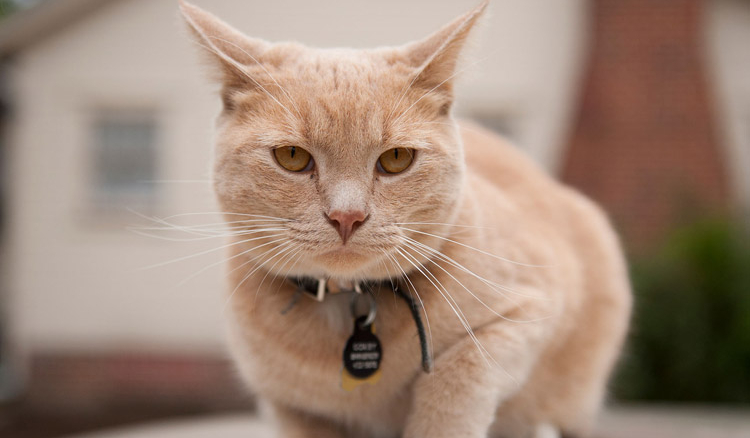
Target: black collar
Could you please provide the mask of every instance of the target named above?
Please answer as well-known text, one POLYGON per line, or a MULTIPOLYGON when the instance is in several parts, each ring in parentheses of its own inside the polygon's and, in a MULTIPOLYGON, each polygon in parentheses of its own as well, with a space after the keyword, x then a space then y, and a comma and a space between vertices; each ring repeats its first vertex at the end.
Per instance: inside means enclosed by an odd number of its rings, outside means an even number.
POLYGON ((317 279, 310 277, 293 277, 288 280, 297 287, 297 293, 290 306, 281 313, 284 314, 296 303, 296 297, 302 293, 306 294, 317 301, 322 302, 327 294, 342 293, 356 293, 361 294, 365 291, 370 294, 372 290, 380 288, 390 288, 394 293, 405 301, 408 305, 419 335, 422 358, 422 367, 425 373, 431 373, 433 366, 433 362, 424 327, 421 317, 421 310, 419 305, 412 295, 410 290, 407 293, 403 291, 401 286, 402 282, 398 279, 379 281, 366 281, 358 283, 354 283, 351 289, 340 288, 339 290, 332 290, 328 283, 328 279, 323 278, 317 279))

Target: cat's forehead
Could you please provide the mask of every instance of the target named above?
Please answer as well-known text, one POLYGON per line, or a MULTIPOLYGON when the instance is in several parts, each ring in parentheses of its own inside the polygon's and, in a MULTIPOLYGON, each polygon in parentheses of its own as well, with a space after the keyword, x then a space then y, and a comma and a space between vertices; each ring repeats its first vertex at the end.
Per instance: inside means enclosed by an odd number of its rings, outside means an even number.
POLYGON ((329 99, 345 98, 351 102, 376 96, 391 97, 390 95, 404 90, 414 71, 398 62, 396 57, 385 51, 342 49, 301 49, 292 61, 279 64, 279 70, 288 85, 309 96, 314 96, 318 99, 329 99))
POLYGON ((337 141, 367 144, 382 143, 391 133, 389 121, 396 120, 410 100, 407 95, 408 86, 414 72, 397 61, 385 51, 361 51, 345 49, 309 49, 293 48, 297 55, 290 62, 287 49, 286 62, 278 64, 274 70, 269 72, 278 83, 277 92, 273 98, 288 104, 290 111, 282 113, 282 117, 298 119, 299 125, 304 127, 304 134, 310 142, 323 144, 337 141))

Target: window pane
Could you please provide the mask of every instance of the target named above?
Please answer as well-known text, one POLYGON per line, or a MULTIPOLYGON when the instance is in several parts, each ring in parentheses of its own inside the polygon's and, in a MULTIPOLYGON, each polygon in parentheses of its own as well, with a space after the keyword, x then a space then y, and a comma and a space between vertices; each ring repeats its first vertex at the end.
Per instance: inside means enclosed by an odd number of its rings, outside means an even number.
POLYGON ((144 114, 110 114, 99 118, 95 124, 94 131, 95 145, 93 153, 94 198, 99 208, 109 209, 114 208, 145 208, 152 204, 155 194, 153 182, 156 178, 157 164, 156 137, 156 124, 152 115, 144 114))

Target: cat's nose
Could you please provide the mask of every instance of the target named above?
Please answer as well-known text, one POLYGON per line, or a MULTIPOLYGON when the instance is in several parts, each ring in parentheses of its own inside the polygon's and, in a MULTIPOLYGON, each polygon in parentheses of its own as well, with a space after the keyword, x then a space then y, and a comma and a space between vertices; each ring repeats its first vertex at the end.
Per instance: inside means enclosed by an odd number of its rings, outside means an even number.
POLYGON ((335 210, 325 215, 329 222, 338 232, 344 244, 345 244, 354 232, 367 220, 368 216, 364 211, 358 210, 349 210, 347 211, 335 210))

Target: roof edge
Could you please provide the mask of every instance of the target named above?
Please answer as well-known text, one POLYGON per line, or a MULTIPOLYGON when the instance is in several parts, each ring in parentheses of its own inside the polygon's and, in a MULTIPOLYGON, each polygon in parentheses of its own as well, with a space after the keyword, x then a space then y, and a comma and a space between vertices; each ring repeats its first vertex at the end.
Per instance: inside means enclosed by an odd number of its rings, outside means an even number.
POLYGON ((108 3, 114 0, 56 0, 41 2, 28 9, 19 11, 0 22, 0 56, 10 55, 58 31, 99 6, 108 3))

